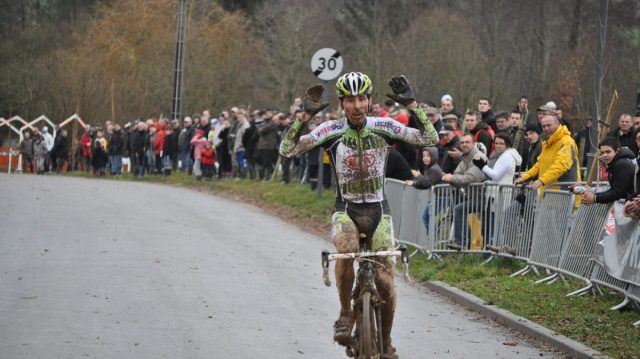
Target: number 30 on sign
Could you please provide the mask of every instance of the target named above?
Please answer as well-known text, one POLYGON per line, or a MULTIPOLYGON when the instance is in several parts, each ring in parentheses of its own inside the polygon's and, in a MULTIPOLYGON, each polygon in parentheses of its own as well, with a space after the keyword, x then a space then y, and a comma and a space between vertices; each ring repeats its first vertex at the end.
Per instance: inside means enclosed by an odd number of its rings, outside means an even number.
POLYGON ((319 79, 325 81, 333 80, 341 74, 343 67, 343 59, 340 53, 334 49, 330 48, 322 48, 315 52, 311 60, 311 69, 314 75, 319 79))

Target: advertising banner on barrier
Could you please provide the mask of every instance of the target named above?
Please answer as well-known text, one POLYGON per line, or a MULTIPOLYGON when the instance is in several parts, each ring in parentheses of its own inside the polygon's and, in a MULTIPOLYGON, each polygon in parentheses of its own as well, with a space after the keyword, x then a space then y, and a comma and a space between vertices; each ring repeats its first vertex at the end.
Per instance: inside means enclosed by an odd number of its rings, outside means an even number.
POLYGON ((601 264, 610 275, 617 279, 640 286, 640 232, 639 221, 623 216, 622 211, 622 204, 616 202, 609 215, 609 218, 603 231, 603 237, 597 246, 594 255, 596 261, 601 264))

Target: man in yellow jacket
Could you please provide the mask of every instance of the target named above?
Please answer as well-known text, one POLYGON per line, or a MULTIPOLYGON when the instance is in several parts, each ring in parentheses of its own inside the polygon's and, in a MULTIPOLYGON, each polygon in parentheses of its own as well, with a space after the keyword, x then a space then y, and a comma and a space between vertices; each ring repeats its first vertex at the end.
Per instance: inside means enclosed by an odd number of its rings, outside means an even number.
POLYGON ((519 184, 535 177, 535 181, 531 183, 532 189, 537 190, 539 187, 543 193, 548 184, 555 182, 580 182, 581 178, 578 157, 578 150, 575 142, 566 126, 560 124, 559 120, 554 114, 546 114, 540 121, 542 128, 545 137, 542 142, 542 150, 534 166, 529 170, 516 179, 515 184, 519 184))

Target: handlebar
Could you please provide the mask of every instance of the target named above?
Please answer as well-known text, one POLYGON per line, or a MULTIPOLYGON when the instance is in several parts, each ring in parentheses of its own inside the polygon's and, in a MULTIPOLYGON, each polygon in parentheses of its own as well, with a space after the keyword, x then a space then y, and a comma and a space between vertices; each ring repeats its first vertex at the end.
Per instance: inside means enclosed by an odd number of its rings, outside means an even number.
POLYGON ((354 259, 359 261, 363 261, 373 257, 401 257, 403 265, 403 272, 406 279, 409 280, 409 273, 408 269, 409 257, 408 250, 405 245, 399 245, 396 249, 383 251, 369 251, 349 253, 332 253, 326 250, 322 250, 323 283, 328 287, 331 286, 328 270, 330 261, 341 259, 354 259))

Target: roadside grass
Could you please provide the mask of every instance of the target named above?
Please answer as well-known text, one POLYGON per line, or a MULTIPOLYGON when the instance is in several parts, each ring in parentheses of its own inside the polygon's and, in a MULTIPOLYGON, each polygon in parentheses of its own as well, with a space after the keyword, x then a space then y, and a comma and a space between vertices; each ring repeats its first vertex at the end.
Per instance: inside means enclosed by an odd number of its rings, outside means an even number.
MULTIPOLYGON (((433 259, 427 260, 426 255, 418 254, 411 258, 411 275, 421 281, 440 280, 477 296, 486 302, 526 318, 615 358, 640 359, 640 330, 630 325, 640 319, 640 313, 634 310, 610 311, 609 308, 621 302, 623 298, 608 291, 602 296, 565 297, 564 295, 582 287, 583 283, 569 278, 550 284, 532 284, 547 273, 536 276, 532 274, 510 278, 510 274, 524 267, 525 263, 507 258, 497 257, 485 265, 483 255, 467 254, 444 254, 441 261, 433 259)), ((170 176, 145 176, 142 180, 128 175, 101 177, 107 179, 159 183, 201 190, 209 190, 239 198, 250 203, 260 201, 280 206, 293 213, 298 217, 313 222, 323 221, 328 223, 334 198, 332 191, 325 191, 323 198, 318 200, 315 192, 310 191, 309 187, 292 184, 284 186, 278 182, 261 182, 249 180, 230 180, 206 182, 195 182, 193 177, 178 173, 170 176)), ((88 174, 75 173, 70 176, 94 177, 88 174)))
POLYGON ((640 358, 640 330, 630 325, 640 319, 640 313, 632 310, 614 311, 608 309, 624 300, 621 296, 608 291, 602 296, 591 295, 567 297, 565 295, 584 286, 583 282, 567 278, 565 283, 559 280, 551 284, 534 284, 535 281, 546 276, 546 272, 542 271, 540 277, 532 274, 510 278, 510 274, 524 267, 525 263, 507 258, 497 257, 483 265, 484 257, 479 254, 464 254, 444 254, 441 261, 435 259, 427 260, 426 256, 419 254, 411 258, 411 274, 420 281, 439 280, 464 290, 480 298, 486 302, 538 323, 614 358, 640 358))

